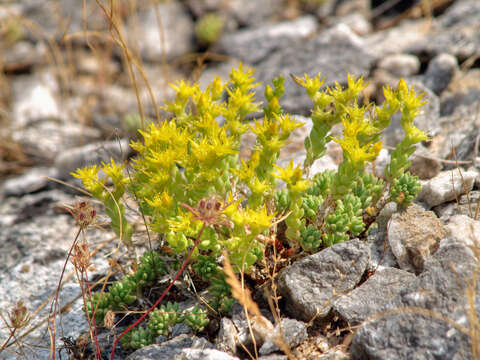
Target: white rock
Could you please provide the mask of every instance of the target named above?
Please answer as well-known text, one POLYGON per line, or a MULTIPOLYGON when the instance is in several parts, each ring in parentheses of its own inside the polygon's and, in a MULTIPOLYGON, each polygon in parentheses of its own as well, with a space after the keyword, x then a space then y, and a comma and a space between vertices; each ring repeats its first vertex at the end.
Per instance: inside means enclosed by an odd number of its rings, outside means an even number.
POLYGON ((388 71, 389 73, 398 77, 405 77, 417 74, 420 69, 420 60, 416 56, 408 54, 396 54, 392 55, 388 55, 379 62, 378 68, 388 71))
MULTIPOLYGON (((155 9, 150 7, 139 13, 137 31, 131 31, 128 35, 131 42, 139 47, 143 58, 149 61, 161 61, 163 54, 169 59, 183 55, 189 52, 193 51, 193 45, 194 29, 193 22, 181 4, 177 2, 167 2, 156 5, 161 19, 159 23, 157 19, 155 9), (162 41, 160 29, 163 31, 163 41, 162 41)), ((131 28, 135 29, 134 23, 131 23, 131 28)))
POLYGON ((458 169, 450 171, 446 171, 439 173, 436 177, 422 183, 424 184, 418 196, 418 200, 423 202, 432 207, 455 199, 456 197, 471 191, 475 180, 478 175, 476 172, 470 171, 462 171, 461 176, 458 169))
POLYGON ((176 360, 217 360, 236 360, 240 359, 223 352, 213 349, 198 349, 189 348, 182 350, 182 353, 174 358, 176 360))
POLYGON ((60 108, 55 96, 56 89, 57 85, 52 76, 48 74, 36 77, 26 76, 20 78, 13 83, 13 94, 12 118, 14 119, 13 128, 19 128, 24 127, 34 121, 46 119, 56 119, 60 118, 60 108))
POLYGON ((401 269, 415 273, 419 273, 423 271, 425 262, 438 248, 441 240, 445 237, 446 233, 443 224, 432 211, 427 211, 415 204, 411 204, 406 210, 395 213, 391 218, 388 224, 388 241, 391 249, 401 269))
POLYGON ((480 221, 472 219, 472 218, 465 215, 453 215, 449 220, 449 221, 445 227, 449 236, 463 243, 468 246, 473 246, 480 247, 480 221))

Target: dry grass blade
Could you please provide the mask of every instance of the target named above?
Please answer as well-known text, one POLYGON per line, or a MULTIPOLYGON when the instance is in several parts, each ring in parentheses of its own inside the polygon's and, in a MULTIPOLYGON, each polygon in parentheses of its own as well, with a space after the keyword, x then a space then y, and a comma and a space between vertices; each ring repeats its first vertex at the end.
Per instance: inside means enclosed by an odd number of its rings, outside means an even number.
MULTIPOLYGON (((452 149, 454 157, 461 180, 463 187, 464 191, 466 194, 468 206, 469 213, 470 217, 474 218, 473 215, 470 199, 469 195, 470 191, 467 186, 462 173, 461 169, 458 164, 455 148, 452 143, 452 149)), ((455 189, 454 189, 456 201, 457 201, 457 205, 459 203, 455 189)), ((452 186, 454 186, 453 183, 453 172, 452 175, 452 186)))
MULTIPOLYGON (((264 318, 263 317, 257 304, 253 300, 251 296, 250 291, 242 286, 240 282, 235 275, 235 274, 226 252, 222 253, 224 258, 223 263, 223 270, 227 277, 226 281, 231 286, 232 295, 243 307, 247 309, 252 316, 256 316, 260 318, 264 318)), ((269 321, 266 318, 265 321, 269 321)))
MULTIPOLYGON (((226 281, 231 286, 232 295, 244 308, 252 317, 251 320, 247 318, 251 332, 253 326, 256 332, 265 339, 273 342, 287 355, 290 360, 295 358, 288 346, 283 339, 281 335, 275 331, 272 323, 262 315, 258 306, 252 299, 250 291, 241 284, 234 272, 231 264, 228 259, 228 255, 224 250, 223 255, 223 270, 227 278, 226 281)), ((252 335, 252 339, 255 337, 252 335)))

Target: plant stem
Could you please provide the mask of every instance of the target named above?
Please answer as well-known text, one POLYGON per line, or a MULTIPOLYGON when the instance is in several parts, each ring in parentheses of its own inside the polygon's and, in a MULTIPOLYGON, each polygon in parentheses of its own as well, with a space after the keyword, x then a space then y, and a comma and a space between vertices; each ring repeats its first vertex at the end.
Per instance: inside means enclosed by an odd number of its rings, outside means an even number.
POLYGON ((139 324, 142 320, 146 318, 146 316, 154 310, 160 303, 183 272, 187 265, 195 249, 198 245, 200 241, 201 236, 206 226, 204 222, 202 227, 196 239, 192 248, 189 252, 181 267, 176 274, 168 286, 154 304, 134 323, 130 326, 117 337, 113 343, 111 352, 110 356, 110 360, 114 360, 114 355, 116 346, 119 340, 125 335, 139 324))
POLYGON ((52 352, 52 360, 55 360, 55 346, 56 324, 56 320, 58 300, 63 277, 66 269, 67 264, 76 243, 82 230, 82 227, 80 227, 76 235, 63 266, 61 274, 58 285, 56 290, 56 294, 54 302, 53 319, 51 319, 52 324, 53 324, 51 328, 52 332, 51 339, 52 337, 52 342, 51 346, 52 352))

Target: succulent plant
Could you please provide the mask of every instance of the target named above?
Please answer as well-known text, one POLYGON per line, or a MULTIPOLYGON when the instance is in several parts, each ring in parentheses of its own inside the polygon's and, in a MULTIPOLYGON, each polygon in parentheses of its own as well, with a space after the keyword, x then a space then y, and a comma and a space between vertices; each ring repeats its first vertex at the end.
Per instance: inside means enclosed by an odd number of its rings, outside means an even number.
POLYGON ((150 331, 155 337, 160 335, 167 336, 169 335, 174 325, 182 321, 182 317, 181 312, 177 303, 168 302, 166 305, 162 305, 159 309, 156 309, 149 315, 149 319, 147 323, 147 327, 150 331))
POLYGON ((414 176, 407 172, 400 176, 400 178, 392 180, 394 181, 390 189, 390 198, 398 204, 404 206, 408 205, 416 198, 418 194, 421 189, 421 186, 418 180, 418 177, 414 176))
POLYGON ((102 325, 106 314, 111 308, 112 304, 112 300, 111 295, 107 292, 95 292, 92 297, 92 301, 87 301, 85 310, 89 313, 89 318, 92 318, 94 311, 95 313, 95 321, 97 325, 102 325))
MULTIPOLYGON (((283 221, 284 236, 289 242, 291 253, 303 249, 313 251, 360 235, 371 221, 372 207, 376 207, 388 188, 391 198, 401 204, 409 204, 419 192, 418 179, 405 172, 410 164, 408 158, 415 149, 415 144, 429 138, 412 123, 424 102, 402 79, 396 89, 384 88, 385 102, 381 105, 360 105, 358 99, 366 86, 364 79, 348 75, 346 84, 323 88, 324 79, 319 76, 292 77, 294 81, 305 89, 313 104, 311 116, 312 128, 304 142, 306 157, 303 165, 294 165, 293 160, 284 168, 277 166, 281 150, 286 146, 293 131, 304 125, 282 109, 280 99, 284 94, 284 79, 280 76, 265 88, 266 104, 263 109, 263 119, 249 121, 261 108, 255 97, 254 71, 241 65, 232 70, 227 84, 216 78, 205 88, 182 80, 173 85, 177 97, 162 108, 173 116, 168 120, 149 123, 140 133, 142 140, 132 141, 131 146, 137 153, 132 170, 126 175, 123 166, 113 162, 79 169, 74 175, 94 197, 104 203, 112 228, 126 246, 131 249, 133 228, 125 214, 124 194, 129 193, 136 200, 141 211, 149 219, 148 228, 162 239, 169 251, 162 255, 170 258, 170 268, 183 270, 189 259, 195 261, 193 269, 204 280, 210 282, 209 291, 213 299, 213 306, 225 313, 234 301, 223 275, 218 273, 217 263, 225 251, 235 271, 248 273, 260 259, 269 243, 264 241, 273 224, 283 221), (381 137, 396 112, 401 112, 401 122, 405 136, 393 151, 384 182, 365 170, 375 161, 382 147, 381 137), (330 140, 342 148, 343 159, 336 171, 328 170, 310 177, 311 165, 324 154, 330 140), (243 137, 249 130, 256 136, 256 142, 248 158, 240 157, 240 146, 243 137), (338 136, 332 135, 332 128, 338 124, 344 127, 338 136)), ((98 304, 96 319, 103 321, 106 311, 124 309, 145 293, 166 270, 162 256, 154 252, 146 252, 133 273, 116 282, 100 298, 96 293, 86 310, 91 314, 93 305, 98 304)), ((173 303, 153 312, 146 328, 141 328, 126 342, 131 346, 147 343, 157 334, 168 334, 172 325, 181 319, 173 303)), ((214 41, 220 28, 218 18, 205 18, 205 28, 200 31, 207 41, 214 41)), ((185 316, 185 320, 198 331, 205 326, 205 313, 200 312, 185 316)))
POLYGON ((202 44, 209 45, 215 43, 220 37, 222 33, 224 26, 224 22, 223 18, 219 15, 215 13, 208 13, 200 18, 197 22, 195 27, 195 31, 197 38, 202 44))
POLYGON ((208 324, 209 322, 206 311, 205 310, 194 307, 192 310, 185 312, 184 317, 184 322, 195 332, 199 332, 203 330, 208 324))
POLYGON ((197 262, 193 267, 195 271, 203 280, 207 281, 218 274, 218 267, 217 262, 215 258, 210 256, 199 255, 197 262))
POLYGON ((306 228, 302 229, 301 235, 302 235, 301 241, 301 245, 304 250, 313 251, 317 250, 322 244, 322 233, 318 228, 313 225, 309 224, 306 228))
POLYGON ((143 327, 139 327, 139 328, 129 332, 121 340, 122 346, 127 349, 139 349, 145 346, 153 344, 155 339, 151 332, 147 329, 143 327))
POLYGON ((109 291, 110 299, 112 306, 116 309, 121 309, 132 303, 136 300, 136 293, 137 285, 129 277, 125 277, 120 281, 116 282, 110 287, 109 291))

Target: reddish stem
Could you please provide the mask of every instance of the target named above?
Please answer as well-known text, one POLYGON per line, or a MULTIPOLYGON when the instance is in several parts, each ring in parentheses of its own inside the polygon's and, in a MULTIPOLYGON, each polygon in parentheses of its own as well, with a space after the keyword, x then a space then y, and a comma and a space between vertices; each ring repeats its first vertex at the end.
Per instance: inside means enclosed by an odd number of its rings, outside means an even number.
MULTIPOLYGON (((53 319, 54 320, 50 319, 53 325, 51 326, 52 336, 51 336, 53 344, 52 345, 52 360, 55 360, 56 344, 55 345, 56 337, 56 324, 57 308, 59 295, 62 284, 63 277, 65 272, 68 261, 72 253, 74 247, 77 241, 82 230, 81 226, 76 235, 72 245, 68 253, 63 266, 58 284, 56 291, 56 295, 54 300, 53 319)), ((50 311, 51 314, 51 308, 50 311)))
MULTIPOLYGON (((94 339, 96 348, 96 355, 97 359, 102 359, 100 347, 98 341, 97 330, 95 316, 95 312, 93 312, 93 315, 91 319, 89 319, 89 325, 91 328, 91 323, 93 322, 94 335, 94 339)), ((92 305, 93 303, 93 298, 90 285, 89 283, 87 271, 85 269, 85 281, 84 283, 87 289, 88 293, 89 299, 92 305)), ((87 303, 85 301, 85 307, 87 307, 87 303)), ((87 314, 87 318, 88 320, 88 316, 87 314)), ((82 276, 83 278, 83 273, 82 276)))
POLYGON ((192 248, 189 252, 181 267, 178 271, 173 279, 168 286, 154 304, 134 323, 130 326, 117 337, 113 343, 110 358, 110 360, 114 360, 114 355, 116 346, 119 340, 130 331, 134 328, 150 313, 157 307, 160 303, 183 272, 189 262, 190 259, 193 252, 198 245, 200 241, 201 236, 206 226, 204 223, 196 239, 192 248))

